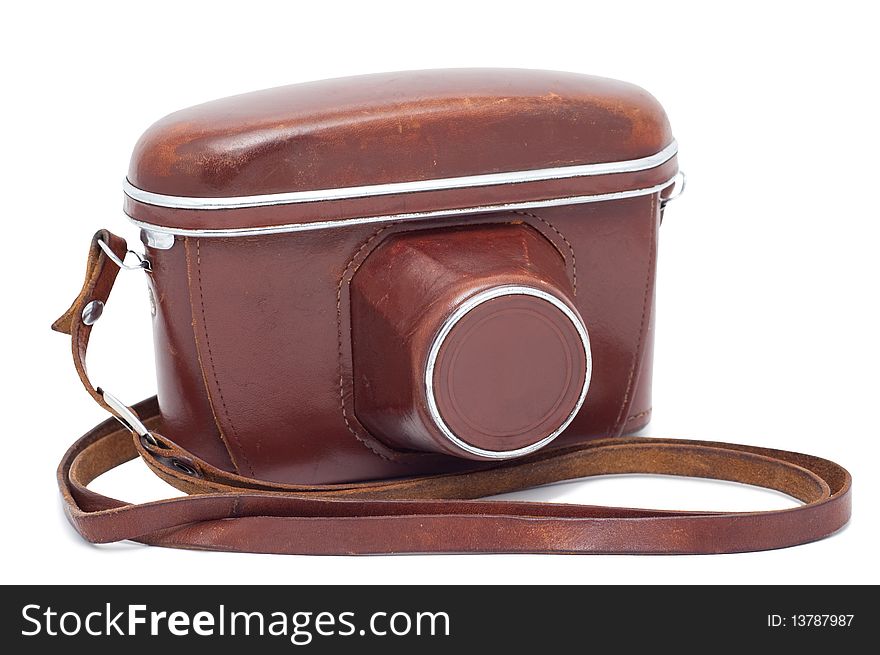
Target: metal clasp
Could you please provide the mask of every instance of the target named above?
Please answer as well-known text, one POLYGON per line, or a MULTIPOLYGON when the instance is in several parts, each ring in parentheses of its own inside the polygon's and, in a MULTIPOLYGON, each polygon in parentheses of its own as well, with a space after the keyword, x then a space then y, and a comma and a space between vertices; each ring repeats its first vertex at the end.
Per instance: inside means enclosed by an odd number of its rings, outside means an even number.
POLYGON ((680 196, 684 192, 686 184, 686 176, 683 171, 679 171, 673 179, 672 184, 672 191, 669 196, 661 200, 660 206, 661 210, 665 209, 666 205, 680 196))
POLYGON ((150 261, 140 254, 130 249, 126 252, 126 259, 128 254, 134 255, 137 260, 137 264, 126 264, 124 260, 120 259, 102 239, 98 239, 97 242, 99 246, 104 252, 110 260, 114 262, 122 270, 142 270, 148 273, 152 273, 152 267, 150 261))
POLYGON ((95 388, 102 397, 106 404, 116 412, 114 416, 122 425, 142 438, 152 445, 158 446, 158 442, 155 438, 132 410, 114 396, 100 387, 95 388))

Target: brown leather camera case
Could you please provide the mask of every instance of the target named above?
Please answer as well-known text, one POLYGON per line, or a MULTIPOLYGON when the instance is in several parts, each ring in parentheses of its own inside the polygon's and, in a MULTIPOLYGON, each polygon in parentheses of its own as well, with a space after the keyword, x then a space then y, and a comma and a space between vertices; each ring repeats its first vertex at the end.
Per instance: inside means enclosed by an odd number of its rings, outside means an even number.
MULTIPOLYGON (((653 451, 663 442, 613 438, 636 432, 650 420, 655 270, 658 230, 666 201, 681 189, 675 143, 664 111, 651 95, 631 84, 577 74, 518 70, 445 70, 375 75, 290 86, 215 101, 171 114, 150 127, 136 145, 126 183, 125 212, 141 229, 153 308, 159 399, 140 406, 138 419, 101 389, 86 388, 135 432, 134 448, 170 483, 208 499, 214 492, 266 492, 257 499, 238 496, 234 508, 123 535, 173 545, 214 547, 275 552, 383 552, 391 550, 520 550, 693 552, 770 547, 757 536, 709 546, 707 534, 682 543, 645 539, 629 549, 602 539, 588 547, 521 536, 496 546, 465 536, 378 543, 373 526, 321 548, 305 543, 301 525, 295 545, 257 538, 254 525, 220 545, 208 519, 244 518, 243 504, 254 503, 252 519, 290 517, 297 511, 266 508, 282 494, 322 492, 388 498, 467 498, 576 475, 625 470, 704 475, 712 455, 670 441, 662 456, 653 451), (589 451, 587 467, 563 462, 589 451)), ((74 334, 74 358, 83 377, 87 339, 125 253, 125 243, 104 232, 97 234, 83 293, 55 327, 74 334)), ((787 482, 786 489, 806 501, 839 499, 849 487, 844 471, 814 499, 812 477, 787 482)), ((88 522, 74 462, 75 452, 60 473, 78 528, 88 522)), ((764 484, 762 474, 744 475, 739 451, 735 463, 715 466, 712 475, 764 484)), ((135 455, 121 444, 107 462, 135 455)), ((835 503, 833 525, 839 524, 847 501, 835 503)), ((477 510, 450 510, 448 502, 427 514, 477 510)), ((366 514, 385 512, 379 504, 367 504, 366 514)), ((95 513, 111 509, 89 497, 95 513)), ((120 431, 104 429, 94 443, 120 431)))
MULTIPOLYGON (((652 96, 634 86, 580 75, 521 71, 434 71, 371 76, 287 87, 222 100, 172 114, 149 129, 134 148, 125 211, 151 233, 179 232, 169 249, 146 246, 156 307, 155 326, 162 433, 217 467, 277 482, 318 483, 362 480, 473 467, 475 457, 444 438, 429 416, 424 388, 425 360, 442 321, 476 293, 504 285, 540 289, 559 299, 581 318, 588 333, 592 362, 588 394, 555 446, 634 431, 649 422, 654 271, 661 196, 677 172, 674 144, 665 114, 652 96), (268 196, 268 202, 256 207, 214 208, 212 200, 268 196), (198 200, 185 210, 134 190, 198 200), (327 199, 287 202, 279 195, 299 192, 327 199), (571 167, 591 167, 600 174, 572 175, 571 167), (425 183, 414 191, 392 187, 400 183, 425 183), (509 181, 520 171, 535 181, 509 181)), ((571 322, 549 302, 533 296, 507 295, 479 308, 495 317, 457 351, 456 373, 438 369, 438 405, 467 443, 493 451, 515 450, 551 435, 575 408, 586 374, 586 356, 571 322), (542 327, 526 315, 547 309, 542 327), (515 303, 524 304, 521 314, 509 314, 515 303)), ((451 341, 468 329, 460 325, 451 341)))

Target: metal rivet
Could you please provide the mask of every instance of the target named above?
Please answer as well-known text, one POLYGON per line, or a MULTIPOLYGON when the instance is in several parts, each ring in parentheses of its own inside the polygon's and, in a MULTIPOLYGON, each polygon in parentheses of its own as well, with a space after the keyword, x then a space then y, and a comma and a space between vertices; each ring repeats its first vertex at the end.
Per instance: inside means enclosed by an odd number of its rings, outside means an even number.
POLYGON ((187 475, 193 476, 197 476, 196 470, 187 464, 180 460, 175 458, 170 459, 170 464, 176 469, 187 475))
POLYGON ((94 324, 102 315, 104 307, 104 303, 99 300, 93 300, 85 306, 82 312, 82 321, 85 325, 90 326, 94 324))

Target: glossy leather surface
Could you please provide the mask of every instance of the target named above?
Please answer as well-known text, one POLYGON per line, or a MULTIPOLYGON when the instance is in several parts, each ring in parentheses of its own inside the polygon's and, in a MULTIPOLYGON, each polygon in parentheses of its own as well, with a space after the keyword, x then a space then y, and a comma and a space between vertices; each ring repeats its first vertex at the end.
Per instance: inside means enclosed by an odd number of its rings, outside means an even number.
MULTIPOLYGON (((293 482, 333 482, 398 476, 479 465, 443 455, 399 452, 371 434, 357 420, 352 382, 350 280, 369 254, 391 234, 462 224, 456 220, 433 221, 230 239, 180 238, 171 250, 149 249, 157 300, 162 307, 155 320, 170 322, 163 330, 185 333, 189 324, 191 346, 175 345, 176 358, 162 354, 169 346, 157 340, 157 360, 161 368, 159 398, 168 425, 162 428, 170 438, 197 454, 214 452, 212 463, 235 462, 240 473, 263 479, 293 482), (225 459, 216 454, 219 442, 231 453, 225 459), (178 289, 187 285, 189 303, 178 289), (213 407, 212 415, 195 409, 213 407)), ((549 210, 505 217, 531 226, 550 240, 563 258, 572 289, 572 301, 590 331, 593 356, 593 375, 585 408, 556 442, 561 443, 633 431, 648 423, 650 406, 632 401, 649 402, 650 377, 644 357, 652 308, 658 208, 656 196, 549 210)), ((489 215, 466 220, 466 226, 503 221, 504 217, 489 215)))
MULTIPOLYGON (((375 479, 479 467, 484 464, 434 452, 418 452, 390 434, 375 434, 359 422, 352 359, 352 280, 374 251, 393 237, 435 230, 524 225, 535 231, 558 255, 557 287, 589 328, 594 372, 586 404, 554 446, 635 431, 647 423, 650 413, 650 361, 654 276, 660 192, 612 201, 332 227, 320 230, 230 238, 179 237, 171 250, 147 249, 154 266, 156 348, 164 434, 180 445, 222 469, 276 482, 319 483, 375 479)), ((373 77, 272 90, 211 103, 176 114, 151 128, 135 150, 130 177, 134 184, 156 192, 186 195, 245 195, 637 158, 658 152, 672 140, 669 125, 655 101, 639 88, 587 76, 528 71, 455 71, 373 77)), ((677 172, 674 158, 652 169, 633 173, 338 201, 230 210, 176 210, 127 201, 126 210, 134 217, 160 225, 210 229, 321 221, 402 211, 445 211, 450 207, 616 191, 659 184, 677 172)), ((439 317, 454 310, 455 301, 446 297, 432 307, 439 317)))
POLYGON ((128 178, 138 188, 162 194, 203 197, 238 196, 343 187, 635 159, 655 154, 671 142, 672 135, 663 109, 651 95, 633 84, 573 73, 511 69, 459 69, 387 73, 298 84, 225 98, 179 111, 160 120, 145 133, 134 149, 128 178))
MULTIPOLYGON (((646 91, 632 85, 596 77, 560 72, 495 69, 461 69, 374 75, 283 87, 216 101, 174 113, 150 127, 134 149, 128 179, 138 188, 161 194, 209 199, 362 186, 633 160, 657 154, 674 141, 664 111, 646 91)), ((675 155, 666 161, 642 170, 506 184, 496 183, 478 186, 259 207, 216 210, 178 209, 147 204, 125 197, 125 213, 147 224, 185 230, 243 229, 448 211, 633 191, 663 185, 678 172, 675 155)))

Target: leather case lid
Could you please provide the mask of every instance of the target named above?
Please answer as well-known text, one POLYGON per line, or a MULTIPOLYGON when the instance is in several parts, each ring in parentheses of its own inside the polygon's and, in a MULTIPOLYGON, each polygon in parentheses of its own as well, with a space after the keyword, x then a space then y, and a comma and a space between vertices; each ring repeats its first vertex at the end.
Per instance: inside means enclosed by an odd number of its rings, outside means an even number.
MULTIPOLYGON (((201 229, 267 225, 277 220, 257 211, 250 216, 199 217, 197 211, 171 211, 159 216, 150 207, 186 209, 231 209, 255 205, 222 203, 222 199, 238 199, 385 185, 550 169, 552 174, 524 184, 470 179, 471 187, 496 187, 492 193, 472 193, 473 198, 450 200, 447 186, 447 197, 430 197, 430 189, 396 204, 324 207, 324 213, 335 219, 390 211, 425 210, 480 203, 609 192, 659 184, 675 174, 674 143, 664 110, 649 93, 632 84, 572 73, 508 69, 452 69, 379 74, 292 85, 217 100, 170 114, 149 128, 134 148, 128 176, 126 211, 136 219, 168 227, 201 229), (556 168, 631 161, 642 162, 637 174, 598 175, 589 171, 589 189, 573 184, 569 168, 561 182, 552 176, 556 168), (188 198, 214 199, 215 205, 186 202, 188 198), (549 178, 556 186, 537 187, 549 178), (503 191, 505 184, 523 197, 503 191)), ((322 211, 312 207, 301 217, 294 208, 278 219, 296 223, 320 220, 322 211)))

